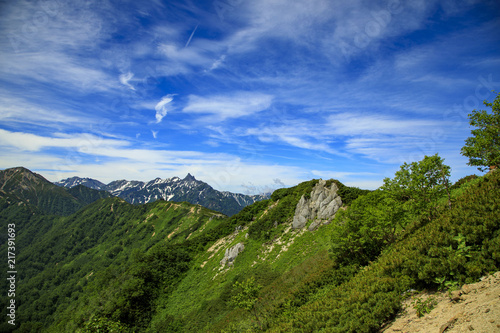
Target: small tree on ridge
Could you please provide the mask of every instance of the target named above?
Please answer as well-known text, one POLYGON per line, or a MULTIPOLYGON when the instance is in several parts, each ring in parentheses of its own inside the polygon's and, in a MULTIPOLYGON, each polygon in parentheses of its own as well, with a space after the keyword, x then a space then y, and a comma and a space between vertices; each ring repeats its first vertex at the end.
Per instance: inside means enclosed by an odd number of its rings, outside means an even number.
POLYGON ((492 113, 489 113, 485 110, 474 110, 468 116, 470 125, 477 128, 470 131, 473 136, 466 139, 465 145, 461 150, 461 154, 469 158, 468 166, 477 166, 479 170, 485 172, 488 168, 491 170, 499 167, 500 163, 500 92, 492 104, 486 101, 482 102, 486 106, 492 108, 492 113))
POLYGON ((444 160, 436 154, 431 156, 426 156, 420 162, 404 163, 393 179, 386 178, 381 189, 391 195, 395 200, 403 202, 404 207, 408 210, 418 214, 420 212, 427 212, 431 219, 436 208, 438 200, 447 193, 448 197, 449 205, 451 205, 449 194, 449 187, 450 167, 444 164, 444 160))

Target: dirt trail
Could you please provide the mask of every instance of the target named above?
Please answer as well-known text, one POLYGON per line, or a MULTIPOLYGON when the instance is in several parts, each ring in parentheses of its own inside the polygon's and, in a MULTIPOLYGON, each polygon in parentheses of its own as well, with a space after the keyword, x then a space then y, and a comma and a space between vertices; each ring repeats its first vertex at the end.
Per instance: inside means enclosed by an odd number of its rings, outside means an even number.
POLYGON ((381 332, 390 333, 412 333, 416 332, 429 333, 475 332, 488 333, 500 332, 500 271, 494 274, 483 278, 480 282, 463 286, 460 290, 452 292, 451 297, 448 292, 429 293, 424 293, 413 296, 420 298, 424 301, 430 297, 436 298, 437 304, 430 313, 425 314, 422 318, 417 318, 417 313, 413 306, 413 301, 411 298, 405 301, 403 305, 404 309, 393 322, 384 328, 381 332))

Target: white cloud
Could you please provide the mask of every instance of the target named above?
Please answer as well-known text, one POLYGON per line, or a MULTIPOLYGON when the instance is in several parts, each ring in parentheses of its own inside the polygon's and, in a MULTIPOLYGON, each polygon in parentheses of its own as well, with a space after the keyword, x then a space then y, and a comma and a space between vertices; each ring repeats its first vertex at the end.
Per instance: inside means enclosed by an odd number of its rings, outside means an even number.
POLYGON ((0 56, 2 60, 0 67, 0 76, 11 83, 33 87, 37 83, 56 85, 63 89, 81 92, 96 91, 106 91, 117 87, 112 77, 105 72, 97 52, 102 39, 106 38, 112 30, 104 14, 109 8, 109 4, 101 4, 98 10, 82 3, 72 4, 57 1, 35 2, 22 0, 2 6, 2 26, 5 38, 0 39, 0 56))
POLYGON ((255 133, 261 141, 265 142, 268 141, 276 141, 287 144, 294 147, 311 150, 323 152, 336 155, 345 155, 338 150, 325 143, 322 143, 318 138, 323 135, 318 133, 318 137, 314 137, 314 134, 308 134, 296 132, 287 134, 282 132, 280 134, 279 130, 270 128, 266 130, 267 134, 259 133, 261 134, 255 133))
POLYGON ((239 118, 251 115, 260 112, 269 108, 273 100, 273 96, 267 94, 252 92, 240 92, 229 95, 221 95, 205 97, 190 95, 187 106, 183 110, 182 112, 196 114, 209 115, 202 119, 205 121, 214 122, 221 121, 232 118, 239 118))
POLYGON ((157 50, 159 54, 166 59, 157 67, 158 73, 168 76, 191 73, 204 68, 209 68, 214 66, 214 58, 219 56, 220 52, 222 52, 224 48, 224 43, 200 38, 191 40, 189 47, 182 46, 178 43, 173 42, 169 40, 163 42, 159 45, 157 50))
POLYGON ((78 111, 64 105, 57 105, 58 102, 52 101, 51 107, 46 107, 42 105, 49 101, 42 100, 42 97, 32 95, 28 96, 36 100, 32 102, 22 97, 18 97, 10 96, 7 91, 0 89, 0 121, 11 126, 16 126, 16 124, 25 124, 50 127, 53 131, 56 128, 80 126, 91 126, 99 123, 98 119, 91 115, 78 111))
POLYGON ((445 121, 404 118, 386 115, 355 113, 340 113, 328 117, 327 125, 332 135, 341 137, 345 144, 345 150, 352 154, 359 154, 379 162, 400 164, 409 160, 418 160, 426 154, 433 154, 444 149, 451 138, 448 133, 452 125, 445 121))
POLYGON ((216 69, 220 67, 224 61, 226 57, 226 55, 223 55, 219 57, 220 58, 216 60, 207 71, 211 71, 216 69))
POLYGON ((0 130, 0 140, 2 149, 0 151, 0 167, 7 168, 21 165, 34 170, 43 170, 43 175, 48 177, 52 182, 75 175, 94 178, 104 182, 108 182, 118 179, 141 180, 145 181, 160 177, 182 176, 190 172, 200 179, 205 181, 217 189, 238 192, 245 192, 245 184, 251 183, 255 184, 257 189, 267 188, 275 183, 274 179, 278 178, 288 185, 294 185, 302 181, 307 180, 306 171, 297 167, 279 167, 251 159, 245 161, 231 154, 219 153, 208 153, 192 151, 158 150, 132 148, 131 142, 105 139, 90 135, 81 134, 50 137, 24 133, 0 130), (65 148, 68 154, 55 156, 46 152, 48 148, 65 148))
POLYGON ((382 134, 393 135, 415 135, 424 136, 434 128, 445 125, 443 123, 434 121, 396 118, 385 115, 354 113, 341 113, 330 116, 327 123, 328 128, 336 135, 351 136, 365 136, 382 134))
POLYGON ((381 163, 401 163, 407 159, 434 153, 446 149, 446 145, 455 138, 452 132, 453 124, 445 121, 433 120, 404 118, 380 114, 352 112, 331 114, 324 117, 315 116, 309 119, 280 119, 281 123, 276 125, 262 125, 250 128, 232 128, 231 135, 240 137, 254 136, 264 143, 279 143, 299 148, 326 153, 342 157, 351 157, 355 155, 360 155, 381 163))
POLYGON ((80 92, 100 91, 98 92, 107 91, 118 88, 118 84, 115 84, 115 80, 97 65, 88 60, 76 59, 63 52, 58 52, 48 50, 42 53, 23 53, 19 54, 11 53, 2 55, 3 61, 10 64, 7 66, 0 66, 0 72, 4 78, 10 82, 22 85, 32 85, 36 82, 43 84, 57 85, 62 88, 80 92))
POLYGON ((1 129, 0 130, 0 146, 15 148, 24 151, 36 152, 46 148, 72 148, 85 153, 97 146, 116 147, 120 147, 128 145, 128 142, 120 140, 111 139, 107 139, 91 134, 77 134, 71 135, 60 133, 56 134, 56 137, 52 137, 42 136, 34 134, 21 132, 13 132, 1 129))
POLYGON ((135 88, 129 83, 132 79, 134 76, 134 74, 130 72, 126 72, 128 73, 122 74, 119 77, 119 79, 120 83, 128 87, 132 90, 135 90, 135 88))
POLYGON ((317 0, 292 2, 284 0, 269 1, 265 0, 256 0, 241 3, 233 7, 229 15, 239 22, 247 23, 242 28, 238 29, 228 38, 224 42, 227 46, 230 54, 244 53, 255 50, 262 45, 262 41, 267 39, 292 41, 295 46, 302 46, 317 51, 321 50, 321 55, 330 59, 332 65, 337 66, 360 54, 376 51, 383 40, 423 28, 428 22, 428 16, 439 7, 444 8, 445 15, 456 14, 467 9, 472 2, 449 6, 450 1, 424 0, 407 2, 398 0, 372 1, 368 0, 334 1, 317 0), (450 7, 454 7, 455 14, 450 11, 450 7))
POLYGON ((3 18, 13 38, 11 45, 15 52, 38 51, 44 48, 48 49, 61 48, 74 49, 83 45, 92 46, 96 45, 95 40, 106 36, 110 31, 106 29, 106 20, 103 13, 110 9, 108 4, 102 3, 99 8, 102 12, 96 11, 85 3, 71 4, 58 1, 36 2, 22 0, 3 6, 6 14, 3 18))
POLYGON ((175 95, 176 94, 169 94, 163 97, 162 97, 161 101, 157 103, 155 107, 156 113, 156 123, 160 123, 165 116, 166 116, 168 111, 167 106, 170 102, 172 102, 175 95))
POLYGON ((289 145, 294 147, 327 153, 340 156, 347 156, 337 147, 328 143, 333 139, 329 128, 324 126, 321 120, 314 122, 310 119, 296 119, 294 120, 280 119, 281 124, 273 125, 267 125, 245 129, 240 131, 235 131, 234 133, 241 136, 255 136, 261 141, 266 143, 275 142, 289 145))
POLYGON ((45 149, 50 148, 65 148, 76 153, 81 154, 111 158, 123 159, 131 161, 142 162, 174 164, 207 163, 207 164, 218 163, 222 160, 226 161, 230 155, 226 154, 206 154, 202 152, 190 151, 177 151, 131 148, 132 142, 125 140, 121 140, 109 139, 86 133, 71 134, 66 134, 58 133, 55 137, 43 136, 29 133, 15 132, 0 129, 0 145, 7 149, 15 149, 28 152, 41 152, 45 149))
POLYGON ((179 62, 188 64, 193 65, 199 65, 204 64, 208 61, 201 53, 200 49, 193 47, 185 48, 176 46, 175 44, 163 44, 159 47, 159 51, 168 59, 174 62, 179 62))

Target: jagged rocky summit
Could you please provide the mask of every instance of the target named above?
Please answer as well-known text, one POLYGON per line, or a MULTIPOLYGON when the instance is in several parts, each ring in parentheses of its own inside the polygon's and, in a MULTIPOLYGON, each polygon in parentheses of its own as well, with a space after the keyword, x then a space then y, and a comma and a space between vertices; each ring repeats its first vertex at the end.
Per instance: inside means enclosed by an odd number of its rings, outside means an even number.
POLYGON ((327 182, 321 178, 313 189, 308 199, 304 194, 297 204, 293 220, 293 229, 299 229, 304 228, 309 220, 313 220, 307 229, 311 231, 315 229, 321 224, 327 224, 332 220, 338 210, 342 205, 342 201, 338 193, 338 187, 333 181, 329 187, 327 187, 327 182))
POLYGON ((77 185, 82 185, 96 189, 108 191, 111 195, 122 198, 128 202, 134 204, 143 204, 153 202, 157 200, 176 201, 180 202, 185 201, 194 204, 199 204, 207 208, 224 213, 229 216, 233 215, 237 213, 246 206, 268 198, 271 194, 253 195, 247 195, 216 190, 206 183, 197 179, 189 173, 184 179, 176 177, 163 179, 157 178, 148 182, 137 181, 119 180, 113 181, 108 184, 104 184, 97 180, 86 178, 73 177, 54 183, 62 187, 71 188, 77 185))

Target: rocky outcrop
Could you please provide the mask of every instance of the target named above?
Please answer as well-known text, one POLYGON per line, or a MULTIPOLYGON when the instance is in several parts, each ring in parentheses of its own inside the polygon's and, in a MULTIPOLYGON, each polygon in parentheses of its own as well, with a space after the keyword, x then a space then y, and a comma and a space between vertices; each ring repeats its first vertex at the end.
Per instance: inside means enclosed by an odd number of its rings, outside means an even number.
POLYGON ((338 187, 333 181, 329 188, 325 180, 320 179, 313 189, 309 198, 307 198, 303 195, 297 204, 293 221, 293 229, 299 229, 304 228, 309 220, 314 220, 308 228, 311 231, 317 228, 321 224, 329 223, 333 218, 338 210, 342 205, 341 199, 337 192, 338 192, 338 187))
POLYGON ((224 257, 220 262, 221 266, 225 266, 226 264, 230 266, 234 264, 233 263, 235 259, 239 254, 241 252, 244 250, 244 245, 243 243, 239 243, 230 248, 226 249, 224 257))

